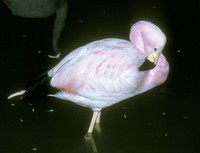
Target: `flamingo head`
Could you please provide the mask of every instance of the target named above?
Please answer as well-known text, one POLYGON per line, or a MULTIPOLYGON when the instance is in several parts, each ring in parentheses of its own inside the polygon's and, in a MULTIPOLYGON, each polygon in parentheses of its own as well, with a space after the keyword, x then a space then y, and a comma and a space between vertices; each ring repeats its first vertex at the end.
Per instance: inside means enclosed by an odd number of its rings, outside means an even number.
POLYGON ((129 36, 132 43, 137 49, 145 54, 147 60, 148 60, 154 64, 155 65, 157 64, 159 57, 160 53, 161 54, 164 47, 166 43, 166 38, 165 34, 161 31, 159 27, 158 27, 152 23, 147 21, 140 21, 132 25, 130 33, 130 36, 129 36))

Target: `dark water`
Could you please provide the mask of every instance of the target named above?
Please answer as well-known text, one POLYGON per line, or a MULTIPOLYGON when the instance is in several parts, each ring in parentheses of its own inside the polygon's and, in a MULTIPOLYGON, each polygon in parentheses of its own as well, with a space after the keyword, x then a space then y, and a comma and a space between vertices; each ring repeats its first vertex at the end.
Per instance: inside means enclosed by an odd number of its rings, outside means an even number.
POLYGON ((12 16, 4 4, 0 3, 0 63, 1 67, 0 86, 0 153, 90 153, 96 151, 101 153, 199 153, 200 135, 200 98, 199 63, 200 3, 193 1, 160 2, 155 0, 146 1, 104 0, 87 0, 83 1, 75 0, 70 0, 67 21, 60 43, 63 56, 75 48, 95 40, 110 37, 114 37, 128 39, 128 35, 131 24, 139 20, 150 20, 159 26, 166 34, 168 41, 165 50, 165 55, 169 61, 171 70, 168 80, 162 85, 146 93, 137 96, 102 110, 101 127, 101 132, 95 131, 93 135, 93 141, 84 139, 92 114, 91 110, 76 105, 72 103, 49 97, 38 99, 27 100, 13 99, 8 101, 7 96, 11 93, 22 89, 28 82, 54 65, 58 61, 46 58, 51 45, 51 29, 54 16, 44 19, 38 20, 34 19, 24 19, 12 16), (95 143, 95 147, 92 148, 91 142, 95 143))

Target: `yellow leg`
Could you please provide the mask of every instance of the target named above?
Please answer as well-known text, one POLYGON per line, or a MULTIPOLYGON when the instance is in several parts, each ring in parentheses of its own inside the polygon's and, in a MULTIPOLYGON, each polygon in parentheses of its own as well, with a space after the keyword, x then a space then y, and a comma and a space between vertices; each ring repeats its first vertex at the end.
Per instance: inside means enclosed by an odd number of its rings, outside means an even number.
POLYGON ((99 112, 95 111, 94 113, 93 111, 92 121, 91 119, 90 125, 88 130, 88 134, 91 134, 93 132, 94 126, 96 122, 99 115, 98 116, 99 112))
POLYGON ((101 112, 99 112, 96 120, 95 129, 98 133, 99 132, 101 131, 100 122, 101 112))
POLYGON ((96 123, 100 123, 101 112, 99 112, 96 120, 96 123))

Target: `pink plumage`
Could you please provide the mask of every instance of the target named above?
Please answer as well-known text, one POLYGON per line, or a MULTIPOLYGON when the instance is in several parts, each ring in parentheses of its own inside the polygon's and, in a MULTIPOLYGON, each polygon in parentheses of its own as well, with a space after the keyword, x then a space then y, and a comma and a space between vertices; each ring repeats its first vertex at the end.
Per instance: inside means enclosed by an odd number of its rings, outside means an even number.
MULTIPOLYGON (((157 26, 150 22, 146 21, 139 21, 131 27, 130 36, 130 41, 113 38, 96 41, 90 43, 84 46, 78 48, 73 51, 62 60, 53 68, 48 72, 48 76, 51 78, 50 85, 60 90, 55 94, 51 94, 49 95, 66 100, 68 100, 80 105, 91 108, 96 114, 93 122, 95 122, 100 111, 104 108, 110 106, 123 100, 144 92, 164 82, 167 78, 169 70, 169 66, 167 61, 162 52, 166 42, 166 38, 164 34, 157 26), (144 70, 140 70, 140 67, 144 64, 147 59, 156 66, 153 68, 144 70)), ((88 132, 91 133, 95 123, 92 123, 88 132)))
POLYGON ((67 56, 56 66, 47 73, 51 78, 52 76, 51 85, 61 90, 53 96, 72 101, 83 106, 89 107, 94 111, 99 111, 104 108, 150 89, 164 82, 167 78, 169 66, 165 58, 161 53, 162 50, 165 44, 166 38, 159 28, 149 22, 141 21, 132 26, 130 37, 133 42, 126 41, 126 40, 110 38, 92 42, 73 51, 67 56), (139 71, 139 68, 142 64, 147 56, 153 52, 155 47, 159 57, 158 63, 154 69, 147 71, 139 71), (149 35, 152 40, 148 40, 149 35))

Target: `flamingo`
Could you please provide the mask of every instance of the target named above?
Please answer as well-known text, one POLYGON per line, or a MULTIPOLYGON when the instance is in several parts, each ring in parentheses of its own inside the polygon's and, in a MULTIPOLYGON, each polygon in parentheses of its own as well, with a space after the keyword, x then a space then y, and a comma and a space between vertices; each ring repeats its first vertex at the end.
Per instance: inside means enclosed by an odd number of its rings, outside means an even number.
MULTIPOLYGON (((50 86, 57 89, 57 92, 48 94, 50 96, 70 101, 82 106, 91 108, 93 115, 88 130, 88 134, 92 134, 95 123, 100 123, 100 114, 102 109, 134 96, 142 93, 154 87, 163 83, 167 78, 169 71, 169 65, 166 59, 162 53, 162 51, 166 43, 166 38, 164 33, 154 24, 148 21, 140 21, 132 25, 130 32, 130 41, 115 38, 111 38, 99 40, 90 43, 76 49, 61 60, 56 66, 51 69, 44 75, 38 79, 43 81, 48 78, 50 79, 50 86)), ((22 90, 9 96, 8 99, 17 96, 24 96, 28 95, 32 88, 33 85, 25 90, 22 90)))

